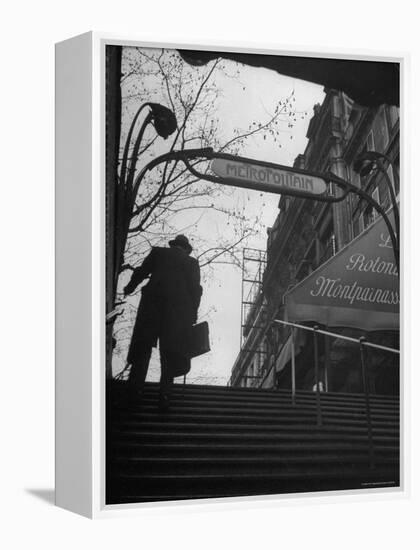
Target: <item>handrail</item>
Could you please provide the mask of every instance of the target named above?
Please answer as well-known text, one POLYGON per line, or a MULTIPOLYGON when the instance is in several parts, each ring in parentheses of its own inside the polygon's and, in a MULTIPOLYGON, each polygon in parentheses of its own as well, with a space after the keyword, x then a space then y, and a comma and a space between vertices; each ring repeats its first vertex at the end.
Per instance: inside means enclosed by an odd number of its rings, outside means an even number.
MULTIPOLYGON (((363 336, 358 339, 342 335, 321 329, 316 325, 312 327, 278 319, 274 319, 273 322, 291 327, 291 333, 293 333, 293 329, 297 328, 313 332, 314 338, 314 360, 315 370, 316 396, 317 427, 322 428, 323 423, 320 391, 319 382, 318 334, 322 334, 328 336, 342 339, 359 345, 364 393, 365 397, 366 413, 367 432, 370 468, 375 468, 375 448, 373 438, 373 431, 370 398, 369 370, 365 353, 365 346, 398 354, 401 351, 389 347, 367 342, 365 337, 363 336)), ((293 369, 293 356, 292 358, 292 401, 295 405, 295 393, 293 369)))
MULTIPOLYGON (((358 339, 323 330, 318 328, 302 325, 277 319, 276 318, 273 322, 295 327, 298 328, 334 337, 353 342, 353 343, 360 344, 360 340, 358 339)), ((365 341, 363 341, 362 344, 364 346, 370 347, 394 353, 400 354, 400 350, 395 349, 365 341)))

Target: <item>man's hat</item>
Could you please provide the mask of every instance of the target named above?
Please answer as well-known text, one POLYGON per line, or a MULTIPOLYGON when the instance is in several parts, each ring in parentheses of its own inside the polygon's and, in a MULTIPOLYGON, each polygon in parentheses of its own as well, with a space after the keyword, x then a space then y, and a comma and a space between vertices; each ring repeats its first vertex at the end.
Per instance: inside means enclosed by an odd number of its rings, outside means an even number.
POLYGON ((169 240, 169 245, 172 246, 178 246, 184 249, 189 253, 191 253, 192 249, 192 247, 189 242, 187 237, 181 234, 177 236, 176 237, 176 238, 170 241, 169 240))

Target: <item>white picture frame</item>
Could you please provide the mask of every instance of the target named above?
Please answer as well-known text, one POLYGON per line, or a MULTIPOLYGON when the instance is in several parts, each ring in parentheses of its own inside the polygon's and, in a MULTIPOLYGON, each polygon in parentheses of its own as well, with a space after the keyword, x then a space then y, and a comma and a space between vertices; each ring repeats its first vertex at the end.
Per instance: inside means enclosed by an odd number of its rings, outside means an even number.
MULTIPOLYGON (((167 44, 147 42, 90 32, 56 44, 56 337, 56 505, 90 518, 106 517, 144 509, 148 504, 106 505, 105 499, 105 217, 105 45, 127 45, 148 47, 161 46, 169 48, 220 49, 227 51, 246 51, 252 53, 271 53, 352 59, 355 54, 349 53, 290 51, 259 49, 223 44, 167 44)), ((405 390, 406 379, 403 372, 401 386, 401 486, 393 489, 364 490, 364 497, 376 498, 383 493, 399 498, 407 492, 407 440, 405 390)), ((406 58, 402 56, 359 55, 366 60, 399 61, 404 83, 406 58)), ((306 495, 318 499, 325 497, 340 499, 340 492, 306 495)), ((282 499, 298 498, 288 494, 275 496, 282 499)), ((247 499, 237 497, 229 502, 243 501, 247 499)), ((224 504, 218 499, 214 499, 215 504, 224 504)), ((404 112, 401 125, 404 130, 404 112)), ((401 208, 404 213, 404 197, 401 208)))

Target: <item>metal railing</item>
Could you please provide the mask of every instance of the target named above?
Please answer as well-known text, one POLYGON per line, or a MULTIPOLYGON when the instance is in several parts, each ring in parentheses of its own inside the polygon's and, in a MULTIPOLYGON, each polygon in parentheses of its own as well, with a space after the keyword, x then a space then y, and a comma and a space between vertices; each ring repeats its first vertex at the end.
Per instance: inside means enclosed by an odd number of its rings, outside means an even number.
POLYGON ((373 436, 372 418, 370 392, 369 372, 366 354, 366 348, 373 348, 392 353, 399 354, 399 350, 367 341, 364 336, 358 339, 331 332, 323 329, 316 325, 312 327, 277 319, 273 322, 291 327, 291 345, 292 349, 291 360, 291 381, 292 403, 296 405, 296 376, 294 346, 294 329, 300 329, 305 330, 313 333, 314 365, 314 371, 316 399, 316 409, 317 427, 322 428, 323 423, 320 386, 321 382, 319 374, 319 343, 318 339, 320 334, 358 344, 360 352, 360 359, 363 390, 365 398, 366 417, 369 457, 369 464, 371 468, 375 468, 375 460, 373 436))

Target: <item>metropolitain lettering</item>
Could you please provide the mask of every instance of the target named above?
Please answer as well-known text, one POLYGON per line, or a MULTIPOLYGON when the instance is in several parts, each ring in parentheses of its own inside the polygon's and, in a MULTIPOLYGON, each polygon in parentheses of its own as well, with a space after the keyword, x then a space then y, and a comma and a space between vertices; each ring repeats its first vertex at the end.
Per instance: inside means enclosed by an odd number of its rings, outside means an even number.
POLYGON ((249 166, 244 164, 234 163, 226 163, 226 175, 230 177, 250 180, 259 183, 268 183, 303 191, 310 192, 314 192, 314 184, 313 179, 307 176, 293 173, 285 171, 275 170, 269 167, 249 166))

